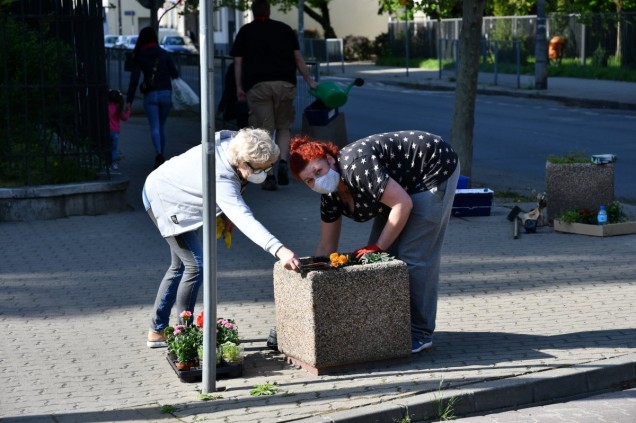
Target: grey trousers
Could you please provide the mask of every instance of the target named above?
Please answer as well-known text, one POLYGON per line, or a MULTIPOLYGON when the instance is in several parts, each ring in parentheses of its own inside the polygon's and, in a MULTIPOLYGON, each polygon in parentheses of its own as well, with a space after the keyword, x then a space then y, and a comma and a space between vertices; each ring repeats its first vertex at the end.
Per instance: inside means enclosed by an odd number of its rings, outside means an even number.
MULTIPOLYGON (((426 342, 431 341, 436 325, 436 321, 441 253, 445 235, 451 212, 460 171, 459 166, 446 182, 432 190, 412 195, 413 208, 405 227, 399 236, 387 252, 406 263, 408 268, 410 289, 411 334, 413 338, 426 342)), ((385 217, 378 217, 374 220, 368 243, 376 242, 386 222, 385 217)))

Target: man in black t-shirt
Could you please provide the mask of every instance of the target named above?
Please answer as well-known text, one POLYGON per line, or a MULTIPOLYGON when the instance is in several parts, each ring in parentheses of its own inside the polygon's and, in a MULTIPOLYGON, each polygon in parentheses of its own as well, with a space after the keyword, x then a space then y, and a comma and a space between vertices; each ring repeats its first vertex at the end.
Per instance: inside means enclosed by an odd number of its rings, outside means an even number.
MULTIPOLYGON (((249 126, 266 129, 274 138, 280 149, 280 159, 278 165, 278 183, 286 186, 289 182, 287 164, 291 134, 291 129, 295 116, 294 100, 296 96, 296 68, 311 88, 315 88, 317 84, 312 78, 302 57, 297 39, 291 27, 281 22, 270 19, 270 6, 268 0, 254 0, 251 7, 254 17, 254 21, 243 26, 237 34, 230 53, 234 60, 238 102, 247 101, 249 106, 249 126)), ((272 171, 263 185, 263 189, 274 190, 278 187, 272 171)))

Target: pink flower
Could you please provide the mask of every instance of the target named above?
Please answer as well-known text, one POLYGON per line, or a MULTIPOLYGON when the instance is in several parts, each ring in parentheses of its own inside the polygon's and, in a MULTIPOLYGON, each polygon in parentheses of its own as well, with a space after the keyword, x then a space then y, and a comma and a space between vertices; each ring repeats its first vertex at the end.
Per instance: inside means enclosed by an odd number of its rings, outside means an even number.
POLYGON ((184 321, 186 321, 190 320, 192 316, 192 312, 186 310, 181 313, 180 316, 184 321))

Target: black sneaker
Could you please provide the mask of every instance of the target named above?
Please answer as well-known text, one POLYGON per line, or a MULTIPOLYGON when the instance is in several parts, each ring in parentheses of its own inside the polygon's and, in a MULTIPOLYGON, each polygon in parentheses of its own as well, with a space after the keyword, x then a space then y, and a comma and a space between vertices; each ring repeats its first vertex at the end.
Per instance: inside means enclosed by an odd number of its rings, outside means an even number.
POLYGON ((284 160, 280 160, 278 164, 278 170, 277 174, 278 184, 283 185, 288 185, 289 183, 288 169, 287 162, 284 160))
POLYGON ((262 185, 262 189, 265 190, 269 191, 273 191, 277 190, 277 186, 276 179, 273 175, 268 175, 262 185))

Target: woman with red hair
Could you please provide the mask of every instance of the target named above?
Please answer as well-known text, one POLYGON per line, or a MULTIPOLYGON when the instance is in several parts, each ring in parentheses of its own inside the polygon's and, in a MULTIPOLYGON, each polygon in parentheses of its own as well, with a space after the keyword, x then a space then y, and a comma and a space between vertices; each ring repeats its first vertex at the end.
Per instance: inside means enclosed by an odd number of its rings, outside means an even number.
POLYGON ((367 245, 352 253, 357 260, 369 252, 386 252, 405 262, 408 267, 410 290, 412 353, 416 353, 432 347, 437 305, 441 251, 459 176, 459 162, 456 152, 438 136, 422 131, 411 130, 371 135, 339 149, 334 143, 313 140, 305 135, 292 139, 289 162, 292 175, 321 195, 321 236, 315 254, 321 257, 337 251, 343 216, 362 222, 374 219, 367 245))

